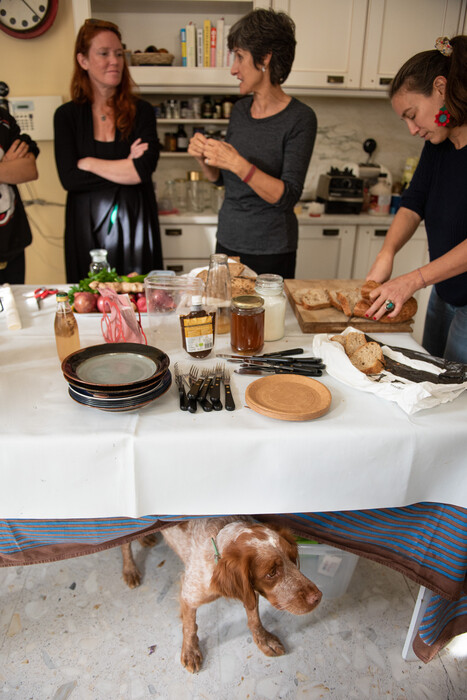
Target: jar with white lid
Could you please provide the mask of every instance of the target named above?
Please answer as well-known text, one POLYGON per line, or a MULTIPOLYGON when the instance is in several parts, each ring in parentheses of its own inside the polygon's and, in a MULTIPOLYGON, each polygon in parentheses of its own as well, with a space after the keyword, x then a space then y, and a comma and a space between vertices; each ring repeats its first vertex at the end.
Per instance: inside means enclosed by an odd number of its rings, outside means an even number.
POLYGON ((285 327, 286 297, 283 290, 284 282, 282 276, 275 274, 262 274, 257 276, 255 284, 255 292, 264 299, 265 316, 264 327, 264 341, 273 341, 281 339, 284 335, 285 327))

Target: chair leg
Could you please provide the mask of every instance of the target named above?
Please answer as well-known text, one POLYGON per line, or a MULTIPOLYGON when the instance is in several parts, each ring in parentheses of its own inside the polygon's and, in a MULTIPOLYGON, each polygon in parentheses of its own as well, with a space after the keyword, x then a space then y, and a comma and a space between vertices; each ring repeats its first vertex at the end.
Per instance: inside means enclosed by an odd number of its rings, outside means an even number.
POLYGON ((402 658, 406 661, 412 661, 419 660, 415 654, 412 647, 413 641, 418 631, 422 619, 428 606, 433 594, 432 591, 423 586, 420 586, 409 627, 402 652, 402 658))

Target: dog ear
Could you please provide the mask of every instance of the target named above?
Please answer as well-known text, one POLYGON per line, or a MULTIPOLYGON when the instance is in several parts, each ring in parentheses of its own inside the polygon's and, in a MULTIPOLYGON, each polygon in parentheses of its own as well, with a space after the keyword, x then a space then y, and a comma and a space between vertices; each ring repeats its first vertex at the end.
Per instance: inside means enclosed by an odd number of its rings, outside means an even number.
POLYGON ((215 568, 211 581, 211 590, 219 595, 240 600, 247 609, 254 609, 257 603, 256 594, 251 584, 249 577, 249 564, 248 557, 243 553, 237 550, 236 552, 223 552, 221 557, 215 568))
POLYGON ((268 527, 269 527, 279 534, 279 535, 285 542, 284 551, 287 556, 295 563, 297 563, 298 557, 298 548, 296 540, 293 534, 290 529, 284 527, 273 523, 269 524, 268 522, 268 527))

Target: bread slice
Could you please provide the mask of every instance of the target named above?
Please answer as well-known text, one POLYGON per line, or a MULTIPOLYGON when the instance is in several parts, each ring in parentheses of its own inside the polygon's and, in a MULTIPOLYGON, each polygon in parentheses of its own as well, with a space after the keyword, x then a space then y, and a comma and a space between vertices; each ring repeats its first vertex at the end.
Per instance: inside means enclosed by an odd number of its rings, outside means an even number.
POLYGON ((234 297, 238 296, 254 294, 255 292, 255 278, 249 278, 233 277, 231 280, 231 296, 234 297))
POLYGON ((384 355, 380 346, 378 343, 372 341, 360 346, 350 357, 350 360, 353 365, 362 372, 367 375, 379 374, 384 369, 385 365, 384 355))
POLYGON ((302 304, 306 309, 313 310, 327 308, 331 306, 328 295, 326 290, 322 288, 312 288, 307 291, 307 293, 302 296, 302 304))
POLYGON ((361 332, 350 332, 344 336, 344 345, 346 353, 349 357, 360 347, 366 344, 366 340, 365 335, 361 332))
POLYGON ((369 309, 372 304, 369 300, 361 298, 356 304, 353 309, 353 316, 358 317, 365 317, 365 316, 369 309))
POLYGON ((380 283, 378 283, 372 280, 367 280, 362 286, 360 291, 362 297, 369 300, 370 298, 370 292, 379 286, 380 286, 380 283))
POLYGON ((356 288, 355 289, 338 291, 336 293, 337 300, 339 301, 342 310, 347 317, 352 317, 355 304, 358 302, 361 297, 360 289, 356 288))
POLYGON ((334 290, 327 290, 328 297, 330 302, 330 305, 340 311, 342 311, 342 306, 340 302, 337 297, 337 292, 334 290))
POLYGON ((330 338, 331 342, 332 341, 340 343, 345 349, 345 336, 343 335, 335 335, 330 338))

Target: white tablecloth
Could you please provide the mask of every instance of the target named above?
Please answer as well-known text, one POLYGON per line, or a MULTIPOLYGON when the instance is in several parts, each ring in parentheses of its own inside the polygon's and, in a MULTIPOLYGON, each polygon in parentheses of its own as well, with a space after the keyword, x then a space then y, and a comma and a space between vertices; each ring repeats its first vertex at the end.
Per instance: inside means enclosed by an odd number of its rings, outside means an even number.
MULTIPOLYGON (((257 378, 232 374, 232 389, 238 410, 191 414, 180 410, 175 385, 162 397, 137 412, 109 413, 77 404, 69 396, 56 352, 53 329, 55 297, 45 299, 39 311, 34 300, 23 297, 32 288, 12 287, 23 329, 8 331, 4 312, 0 314, 1 390, 0 413, 0 519, 47 518, 57 519, 178 514, 274 513, 378 508, 400 506, 421 501, 436 501, 467 507, 467 391, 451 403, 408 416, 396 404, 346 386, 326 374, 321 379, 333 394, 330 412, 316 420, 296 423, 267 418, 244 406, 245 388, 257 378)), ((167 320, 156 335, 149 331, 147 315, 142 318, 149 343, 168 353, 172 365, 177 360, 186 368, 193 362, 181 347, 178 319, 167 320)), ((312 336, 302 334, 289 307, 287 315, 287 336, 281 341, 266 344, 265 352, 299 346, 311 352, 312 336)), ((100 315, 77 315, 82 346, 101 343, 100 315)), ((391 344, 418 347, 409 335, 387 334, 377 337, 391 344)), ((230 352, 229 335, 217 338, 215 352, 230 352)), ((202 363, 210 367, 217 361, 214 355, 202 363)))

